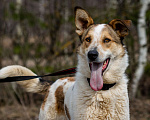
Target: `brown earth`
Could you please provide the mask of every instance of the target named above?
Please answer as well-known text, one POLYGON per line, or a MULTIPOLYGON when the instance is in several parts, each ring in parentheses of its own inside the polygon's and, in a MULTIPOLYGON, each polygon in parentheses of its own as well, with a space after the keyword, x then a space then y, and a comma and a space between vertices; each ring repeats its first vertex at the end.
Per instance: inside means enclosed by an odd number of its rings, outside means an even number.
MULTIPOLYGON (((3 106, 0 107, 0 120, 38 120, 39 108, 40 110, 40 104, 32 106, 24 106, 24 107, 20 105, 3 106)), ((150 120, 150 99, 135 99, 131 101, 130 102, 130 108, 131 120, 150 120)))

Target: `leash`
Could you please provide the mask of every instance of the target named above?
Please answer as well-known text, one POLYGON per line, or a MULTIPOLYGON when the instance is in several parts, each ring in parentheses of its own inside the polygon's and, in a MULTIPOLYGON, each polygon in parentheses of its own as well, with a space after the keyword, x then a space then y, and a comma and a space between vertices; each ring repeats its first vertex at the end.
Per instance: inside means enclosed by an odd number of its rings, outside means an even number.
POLYGON ((21 81, 28 80, 36 78, 46 77, 49 76, 53 76, 66 75, 76 73, 76 67, 72 68, 67 69, 52 73, 46 75, 36 76, 19 76, 9 77, 2 79, 0 79, 0 83, 6 82, 10 82, 21 81))

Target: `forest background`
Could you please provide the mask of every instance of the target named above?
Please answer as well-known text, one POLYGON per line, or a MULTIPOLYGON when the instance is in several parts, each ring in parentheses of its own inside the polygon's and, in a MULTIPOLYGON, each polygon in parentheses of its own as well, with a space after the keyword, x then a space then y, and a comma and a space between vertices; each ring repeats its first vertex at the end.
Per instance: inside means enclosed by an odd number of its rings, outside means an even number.
MULTIPOLYGON (((90 14, 96 23, 108 23, 114 18, 132 20, 132 25, 129 36, 124 40, 129 56, 129 66, 126 72, 129 79, 130 79, 128 88, 129 88, 131 120, 150 120, 150 11, 149 0, 76 0, 0 0, 0 68, 10 65, 21 65, 27 67, 39 75, 42 75, 60 70, 76 66, 77 62, 77 58, 76 49, 80 43, 78 36, 75 32, 74 15, 74 7, 79 6, 87 10, 90 14), (144 39, 140 37, 141 28, 146 31, 144 39), (146 21, 140 27, 140 19, 146 21), (144 45, 139 42, 145 40, 144 45), (146 5, 145 12, 142 11, 146 5), (140 73, 136 70, 141 70, 140 73)), ((37 94, 29 93, 25 92, 22 88, 14 83, 0 83, 0 120, 34 120, 38 119, 39 110, 44 96, 37 94)), ((47 77, 46 79, 51 81, 60 77, 47 77)))

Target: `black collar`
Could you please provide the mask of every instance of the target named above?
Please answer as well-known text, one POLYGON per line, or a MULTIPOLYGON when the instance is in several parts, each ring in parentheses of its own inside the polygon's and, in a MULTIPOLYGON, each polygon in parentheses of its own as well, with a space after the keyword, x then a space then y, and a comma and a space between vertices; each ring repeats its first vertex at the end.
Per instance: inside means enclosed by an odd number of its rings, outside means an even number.
MULTIPOLYGON (((112 83, 114 84, 103 84, 103 88, 100 90, 110 90, 108 89, 112 87, 117 83, 112 83)), ((87 80, 90 86, 90 78, 87 78, 87 80)))

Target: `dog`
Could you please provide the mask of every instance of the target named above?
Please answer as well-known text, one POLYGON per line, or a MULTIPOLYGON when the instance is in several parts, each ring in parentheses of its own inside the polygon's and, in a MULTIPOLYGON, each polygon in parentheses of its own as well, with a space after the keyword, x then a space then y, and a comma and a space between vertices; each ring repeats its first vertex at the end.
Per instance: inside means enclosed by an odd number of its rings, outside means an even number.
MULTIPOLYGON (((75 7, 75 18, 76 32, 79 36, 81 43, 77 50, 78 56, 77 72, 75 77, 68 77, 59 79, 51 85, 49 83, 45 82, 38 78, 25 81, 16 82, 24 87, 26 91, 31 92, 45 94, 45 97, 40 109, 39 119, 42 120, 130 120, 129 107, 129 102, 127 86, 128 80, 125 71, 128 65, 128 57, 127 52, 125 46, 123 42, 124 37, 128 35, 129 29, 131 25, 131 20, 124 20, 116 19, 112 20, 109 24, 95 24, 93 20, 89 14, 85 10, 80 7, 75 7)), ((0 71, 0 78, 4 78, 14 76, 30 76, 37 75, 27 68, 17 65, 12 65, 2 68, 0 71)))

